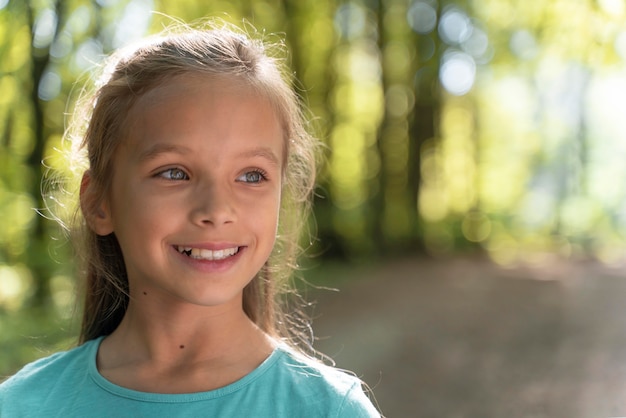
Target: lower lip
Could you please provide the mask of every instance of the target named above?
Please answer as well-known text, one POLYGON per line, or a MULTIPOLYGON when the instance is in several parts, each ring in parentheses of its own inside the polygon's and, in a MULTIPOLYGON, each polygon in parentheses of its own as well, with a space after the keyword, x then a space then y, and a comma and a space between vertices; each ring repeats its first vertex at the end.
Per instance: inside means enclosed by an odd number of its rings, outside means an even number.
POLYGON ((196 259, 179 252, 174 246, 173 249, 178 256, 182 261, 196 269, 206 273, 218 273, 227 271, 236 263, 246 249, 246 247, 240 247, 237 253, 224 259, 216 260, 196 259))

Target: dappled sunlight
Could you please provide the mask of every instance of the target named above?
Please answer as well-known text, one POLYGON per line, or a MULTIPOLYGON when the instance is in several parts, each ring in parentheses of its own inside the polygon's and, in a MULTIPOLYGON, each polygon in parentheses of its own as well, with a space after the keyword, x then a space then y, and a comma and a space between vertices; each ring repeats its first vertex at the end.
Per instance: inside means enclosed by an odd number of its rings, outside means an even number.
POLYGON ((215 17, 238 25, 269 42, 284 40, 291 52, 284 59, 295 77, 293 86, 314 119, 308 128, 324 142, 324 163, 318 181, 315 228, 321 237, 311 252, 331 258, 363 260, 386 254, 433 255, 444 258, 468 251, 484 254, 496 265, 508 269, 523 265, 543 268, 561 260, 592 259, 616 268, 624 266, 626 249, 626 7, 622 0, 525 2, 510 0, 480 0, 465 2, 426 0, 351 1, 103 0, 77 0, 61 7, 55 2, 0 2, 0 313, 16 312, 29 304, 46 306, 62 319, 69 312, 74 282, 70 257, 51 218, 71 219, 77 207, 76 196, 85 161, 74 159, 77 143, 62 135, 65 128, 72 126, 71 109, 80 91, 73 81, 86 79, 110 51, 177 22, 215 17))
POLYGON ((25 251, 30 239, 28 232, 30 227, 33 222, 36 215, 34 208, 35 205, 32 196, 25 193, 14 193, 7 190, 0 189, 0 216, 2 228, 2 232, 0 235, 0 244, 8 257, 12 259, 19 258, 25 251))
POLYGON ((56 310, 62 318, 69 319, 75 313, 74 310, 76 304, 75 300, 76 292, 73 278, 71 276, 63 275, 57 275, 52 277, 50 283, 52 299, 56 310))
MULTIPOLYGON (((626 13, 623 1, 603 0, 596 3, 561 0, 547 3, 481 0, 471 6, 453 3, 443 5, 433 0, 392 1, 374 4, 362 1, 297 3, 211 1, 209 5, 198 1, 114 0, 91 2, 85 0, 65 10, 47 4, 19 6, 0 2, 0 19, 7 24, 2 38, 7 44, 1 64, 0 131, 5 133, 4 175, 0 183, 0 195, 5 202, 1 241, 6 247, 6 261, 22 261, 31 227, 43 231, 32 215, 44 204, 35 195, 41 173, 35 166, 40 160, 63 177, 75 178, 81 167, 68 166, 64 159, 71 151, 61 139, 67 102, 72 103, 71 83, 113 49, 181 19, 193 20, 219 9, 218 17, 235 23, 245 19, 265 34, 281 31, 292 50, 290 63, 301 83, 295 86, 318 119, 312 128, 328 145, 327 162, 319 183, 328 193, 321 229, 332 232, 343 253, 357 256, 395 246, 423 249, 438 255, 477 245, 499 263, 520 262, 529 254, 548 251, 564 257, 591 256, 612 263, 619 257, 626 233, 626 125, 621 123, 626 102, 626 13), (20 94, 25 85, 35 90, 41 114, 33 113, 32 97, 20 94), (33 81, 29 68, 46 55, 50 60, 33 81), (25 7, 33 8, 33 22, 26 20, 25 7)), ((63 194, 46 196, 66 217, 76 207, 63 202, 63 194)), ((74 190, 77 185, 55 177, 52 184, 74 190)))
POLYGON ((0 264, 0 283, 3 283, 0 287, 0 310, 15 311, 21 308, 23 304, 31 294, 33 290, 33 278, 28 267, 24 265, 16 265, 12 266, 0 264))
POLYGON ((111 29, 114 33, 112 39, 112 47, 115 48, 123 47, 130 42, 136 41, 144 36, 150 24, 151 18, 150 14, 154 7, 153 0, 131 0, 125 8, 121 16, 120 20, 115 22, 115 25, 111 25, 111 29))
MULTIPOLYGON (((328 165, 330 192, 333 203, 338 209, 333 218, 333 225, 343 238, 357 247, 367 240, 367 222, 364 204, 371 198, 369 182, 379 176, 380 164, 376 150, 377 142, 377 130, 383 116, 384 104, 381 76, 380 58, 375 45, 365 37, 357 42, 338 47, 334 54, 334 68, 337 75, 337 82, 332 92, 332 108, 336 124, 331 128, 329 145, 331 150, 328 165)), ((335 19, 336 25, 340 26, 343 36, 352 39, 362 35, 363 30, 359 19, 365 19, 358 7, 353 10, 348 3, 345 9, 340 9, 335 19)))
MULTIPOLYGON (((458 64, 447 82, 446 54, 465 60, 457 51, 449 50, 442 56, 440 76, 442 87, 453 95, 443 100, 439 136, 421 146, 422 179, 418 209, 426 222, 460 222, 460 233, 466 241, 480 243, 497 263, 538 262, 545 253, 567 258, 590 255, 604 262, 615 262, 626 251, 624 216, 626 198, 624 184, 626 129, 621 121, 626 104, 625 62, 620 51, 621 25, 624 21, 623 7, 609 1, 602 3, 599 10, 588 4, 560 1, 541 6, 531 3, 515 5, 516 12, 504 18, 505 13, 512 12, 513 2, 484 0, 475 10, 481 18, 490 42, 507 47, 514 58, 505 59, 507 51, 498 50, 490 62, 476 65, 476 82, 472 82, 473 70, 458 64), (540 16, 547 16, 552 24, 544 28, 539 20, 540 16), (464 96, 465 101, 452 96, 464 96)), ((471 25, 463 13, 449 8, 439 24, 440 37, 448 44, 463 42, 471 25), (447 29, 447 19, 456 23, 447 29)), ((435 254, 441 250, 440 239, 425 241, 435 254)))

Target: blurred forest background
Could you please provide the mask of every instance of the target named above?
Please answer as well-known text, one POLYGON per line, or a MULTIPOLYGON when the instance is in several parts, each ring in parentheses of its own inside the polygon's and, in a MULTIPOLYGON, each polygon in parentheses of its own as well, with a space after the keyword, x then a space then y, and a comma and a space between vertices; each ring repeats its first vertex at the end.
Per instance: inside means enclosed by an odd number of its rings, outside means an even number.
POLYGON ((298 88, 315 117, 317 133, 328 145, 328 161, 321 176, 316 207, 318 265, 357 266, 364 260, 381 262, 406 257, 448 260, 458 255, 479 254, 500 272, 527 266, 537 268, 565 261, 590 260, 608 268, 623 265, 626 243, 626 5, 623 0, 228 0, 0 0, 0 336, 0 376, 11 374, 23 363, 70 343, 75 329, 74 285, 70 246, 56 224, 36 212, 45 207, 40 188, 48 168, 64 170, 62 134, 73 103, 75 83, 114 49, 171 24, 171 16, 188 22, 215 16, 239 24, 244 20, 266 33, 278 33, 290 47, 289 63, 300 83, 298 88))

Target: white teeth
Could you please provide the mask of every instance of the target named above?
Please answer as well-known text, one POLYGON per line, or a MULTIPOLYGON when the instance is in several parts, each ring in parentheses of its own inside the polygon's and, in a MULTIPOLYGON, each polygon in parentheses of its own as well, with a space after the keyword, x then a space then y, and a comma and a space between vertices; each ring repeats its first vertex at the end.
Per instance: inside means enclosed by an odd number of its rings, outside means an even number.
POLYGON ((237 247, 230 248, 219 250, 212 251, 212 250, 196 248, 186 247, 181 247, 179 246, 175 248, 181 253, 183 253, 195 259, 212 261, 217 260, 222 260, 234 255, 238 252, 239 248, 237 247))

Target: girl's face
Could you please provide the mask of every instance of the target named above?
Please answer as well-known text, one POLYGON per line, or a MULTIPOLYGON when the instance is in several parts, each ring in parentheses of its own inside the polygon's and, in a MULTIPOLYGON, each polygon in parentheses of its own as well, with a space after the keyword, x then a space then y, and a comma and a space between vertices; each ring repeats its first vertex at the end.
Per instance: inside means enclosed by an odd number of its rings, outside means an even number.
POLYGON ((114 232, 123 252, 130 285, 131 301, 154 297, 161 302, 179 302, 205 306, 241 305, 243 289, 263 266, 272 251, 276 235, 281 193, 282 160, 284 143, 281 126, 270 104, 250 89, 236 82, 216 81, 200 76, 186 76, 177 78, 149 92, 138 100, 128 116, 124 138, 115 156, 111 191, 102 208, 95 232, 102 235, 114 232))

